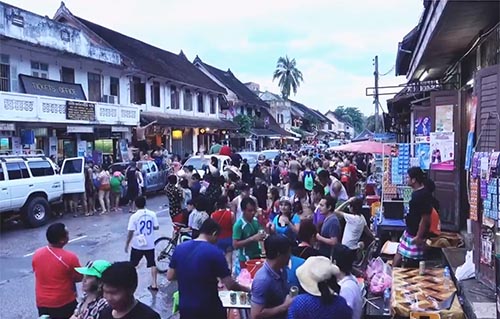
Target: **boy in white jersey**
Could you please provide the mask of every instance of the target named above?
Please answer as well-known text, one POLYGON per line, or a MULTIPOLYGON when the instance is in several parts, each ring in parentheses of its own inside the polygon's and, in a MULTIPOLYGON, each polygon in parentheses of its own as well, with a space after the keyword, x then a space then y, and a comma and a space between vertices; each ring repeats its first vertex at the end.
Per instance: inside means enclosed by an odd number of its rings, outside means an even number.
POLYGON ((145 208, 146 204, 146 200, 144 196, 140 196, 135 200, 135 204, 138 210, 134 214, 130 216, 128 226, 128 233, 125 250, 128 254, 128 249, 132 241, 132 248, 130 254, 130 261, 136 268, 142 258, 145 257, 147 261, 147 267, 151 268, 152 282, 148 289, 155 291, 158 291, 157 280, 157 271, 155 261, 154 240, 155 242, 154 231, 159 229, 159 225, 156 213, 145 208))

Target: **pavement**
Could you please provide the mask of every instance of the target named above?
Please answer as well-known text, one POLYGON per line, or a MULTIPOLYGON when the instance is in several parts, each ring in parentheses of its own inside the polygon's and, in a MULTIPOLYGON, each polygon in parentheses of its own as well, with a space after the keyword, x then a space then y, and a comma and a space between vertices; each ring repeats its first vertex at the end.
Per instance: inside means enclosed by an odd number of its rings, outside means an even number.
MULTIPOLYGON (((19 319, 32 319, 38 317, 35 301, 34 278, 31 264, 32 256, 35 250, 47 245, 45 234, 48 225, 54 222, 63 222, 69 230, 70 242, 65 248, 77 254, 83 266, 90 260, 105 259, 112 262, 128 260, 129 256, 124 251, 129 216, 127 208, 122 212, 114 212, 103 216, 77 217, 68 214, 61 218, 53 219, 46 225, 38 228, 30 229, 25 228, 21 223, 10 222, 2 225, 0 236, 0 318, 19 319)), ((172 293, 178 289, 175 282, 168 282, 165 275, 159 274, 158 280, 159 292, 151 292, 147 288, 150 283, 150 272, 146 267, 144 258, 138 267, 139 285, 135 295, 142 302, 150 306, 158 312, 162 318, 170 318, 172 306, 172 293)), ((158 195, 147 199, 147 208, 157 212, 160 228, 156 233, 157 237, 172 235, 172 222, 167 209, 163 206, 167 201, 165 195, 158 195)), ((81 297, 80 284, 76 285, 81 297)))

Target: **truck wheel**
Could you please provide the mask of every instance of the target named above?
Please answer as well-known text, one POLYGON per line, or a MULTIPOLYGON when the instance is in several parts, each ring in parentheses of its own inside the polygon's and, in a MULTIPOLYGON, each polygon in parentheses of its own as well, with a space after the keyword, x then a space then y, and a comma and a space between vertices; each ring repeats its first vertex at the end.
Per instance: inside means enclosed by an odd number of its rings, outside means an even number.
POLYGON ((45 198, 41 197, 32 197, 23 209, 22 214, 23 221, 27 227, 38 227, 44 225, 48 221, 50 214, 50 207, 48 202, 45 198))

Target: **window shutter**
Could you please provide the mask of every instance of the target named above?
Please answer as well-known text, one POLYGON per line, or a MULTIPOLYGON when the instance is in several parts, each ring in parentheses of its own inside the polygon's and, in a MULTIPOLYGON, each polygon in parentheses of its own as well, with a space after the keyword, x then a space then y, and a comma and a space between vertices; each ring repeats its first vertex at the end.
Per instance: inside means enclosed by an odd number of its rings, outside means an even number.
POLYGON ((19 92, 19 83, 17 71, 17 67, 15 64, 11 64, 10 67, 10 74, 11 84, 10 91, 13 92, 19 92))
POLYGON ((476 134, 478 140, 477 143, 476 151, 487 152, 500 149, 500 74, 500 65, 496 65, 479 70, 476 74, 474 88, 475 93, 477 97, 477 115, 476 134))

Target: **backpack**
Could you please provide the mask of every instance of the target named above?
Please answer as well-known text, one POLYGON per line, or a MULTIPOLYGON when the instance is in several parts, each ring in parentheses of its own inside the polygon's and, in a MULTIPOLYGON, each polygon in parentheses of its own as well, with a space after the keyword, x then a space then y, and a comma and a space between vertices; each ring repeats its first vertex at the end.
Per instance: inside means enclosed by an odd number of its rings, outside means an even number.
POLYGON ((314 181, 315 177, 314 172, 310 171, 305 171, 304 173, 303 182, 306 190, 311 191, 313 190, 314 185, 314 181))

